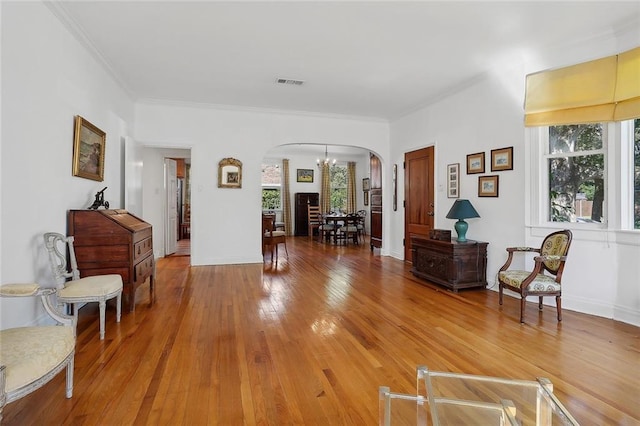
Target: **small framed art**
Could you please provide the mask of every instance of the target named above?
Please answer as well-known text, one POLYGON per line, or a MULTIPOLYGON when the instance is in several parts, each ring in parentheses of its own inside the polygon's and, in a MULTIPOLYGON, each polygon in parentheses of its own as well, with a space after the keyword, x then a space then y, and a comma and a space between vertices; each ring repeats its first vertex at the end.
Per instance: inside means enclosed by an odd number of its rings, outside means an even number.
POLYGON ((104 175, 105 147, 106 133, 95 126, 80 116, 75 116, 74 146, 73 149, 72 175, 98 181, 103 181, 104 175))
POLYGON ((313 183, 314 179, 314 173, 313 169, 297 169, 297 182, 308 183, 313 183))
POLYGON ((491 175, 489 176, 480 176, 478 179, 478 197, 498 197, 499 187, 499 175, 491 175))
POLYGON ((225 158, 219 162, 218 169, 218 188, 242 188, 242 162, 234 158, 225 158))
POLYGON ((370 190, 370 178, 364 178, 362 179, 363 191, 365 191, 366 192, 370 190))
POLYGON ((491 171, 513 170, 513 147, 507 147, 505 148, 491 150, 491 171))
POLYGON ((447 165, 447 194, 448 198, 459 198, 459 163, 455 163, 447 165))
POLYGON ((485 152, 481 152, 467 155, 467 174, 471 174, 484 173, 485 171, 485 152))

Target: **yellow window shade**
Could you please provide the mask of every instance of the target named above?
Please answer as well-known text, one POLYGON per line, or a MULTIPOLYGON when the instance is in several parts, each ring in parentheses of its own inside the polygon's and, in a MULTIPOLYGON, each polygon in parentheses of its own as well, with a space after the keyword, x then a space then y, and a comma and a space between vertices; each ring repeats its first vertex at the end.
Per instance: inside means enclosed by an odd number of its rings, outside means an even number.
POLYGON ((525 126, 534 126, 602 122, 640 117, 640 47, 624 53, 554 70, 545 71, 528 75, 526 79, 525 110, 525 126))

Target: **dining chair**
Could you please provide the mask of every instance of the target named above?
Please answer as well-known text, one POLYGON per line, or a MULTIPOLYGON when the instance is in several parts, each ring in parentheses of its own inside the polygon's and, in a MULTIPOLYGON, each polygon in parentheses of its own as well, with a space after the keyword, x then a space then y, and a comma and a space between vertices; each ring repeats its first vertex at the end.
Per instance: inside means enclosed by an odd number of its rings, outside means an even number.
POLYGON ((80 278, 80 272, 78 268, 73 244, 74 240, 73 236, 66 237, 61 234, 53 232, 44 233, 45 246, 49 254, 49 261, 58 289, 57 294, 58 302, 69 305, 73 316, 77 317, 77 304, 95 302, 99 303, 100 340, 104 339, 105 331, 106 301, 116 297, 116 322, 120 322, 121 314, 121 303, 123 287, 122 277, 118 274, 110 274, 91 276, 80 278), (69 256, 69 265, 65 254, 68 250, 69 256))
POLYGON ((318 227, 318 241, 323 242, 323 238, 325 242, 330 242, 333 237, 335 241, 335 233, 338 226, 334 223, 330 223, 325 219, 325 215, 321 214, 317 214, 317 220, 320 224, 318 227))
POLYGON ((314 230, 319 228, 323 224, 318 218, 321 211, 319 206, 308 205, 308 235, 310 239, 312 239, 314 230))
POLYGON ((286 255, 288 259, 288 252, 286 244, 286 235, 285 231, 277 230, 275 228, 275 214, 262 214, 262 253, 264 258, 266 247, 270 247, 271 251, 271 260, 277 262, 278 254, 278 244, 284 244, 286 255), (274 255, 274 249, 275 251, 275 258, 274 255))
POLYGON ((344 225, 337 230, 338 234, 337 239, 339 241, 343 241, 347 243, 350 238, 355 244, 359 244, 358 235, 359 231, 357 226, 360 219, 356 213, 352 213, 345 216, 344 225))

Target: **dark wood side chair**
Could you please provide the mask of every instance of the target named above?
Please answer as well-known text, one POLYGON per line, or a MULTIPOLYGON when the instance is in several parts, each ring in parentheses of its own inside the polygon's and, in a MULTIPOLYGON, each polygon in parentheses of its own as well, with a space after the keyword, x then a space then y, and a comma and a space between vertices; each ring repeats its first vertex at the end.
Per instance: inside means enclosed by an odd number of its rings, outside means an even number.
POLYGON ((572 233, 569 229, 550 233, 546 236, 540 248, 522 247, 511 247, 506 249, 508 253, 508 259, 498 272, 499 290, 499 304, 503 305, 503 289, 506 288, 520 294, 520 322, 524 323, 526 300, 527 296, 539 296, 539 310, 542 311, 543 305, 543 296, 555 296, 558 322, 562 320, 561 307, 561 281, 566 259, 572 239, 572 233), (508 269, 513 259, 513 254, 519 252, 531 252, 539 254, 534 257, 535 264, 532 271, 513 270, 508 269))
POLYGON ((317 218, 320 213, 320 206, 316 206, 308 205, 308 233, 309 239, 313 239, 313 229, 317 229, 321 226, 323 222, 322 222, 317 218))
POLYGON ((267 214, 262 214, 262 253, 264 258, 266 247, 270 247, 271 253, 271 260, 277 262, 278 254, 278 244, 284 244, 286 255, 288 259, 288 252, 286 244, 286 235, 285 231, 275 229, 275 215, 267 214), (275 257, 274 254, 274 249, 275 251, 275 257))

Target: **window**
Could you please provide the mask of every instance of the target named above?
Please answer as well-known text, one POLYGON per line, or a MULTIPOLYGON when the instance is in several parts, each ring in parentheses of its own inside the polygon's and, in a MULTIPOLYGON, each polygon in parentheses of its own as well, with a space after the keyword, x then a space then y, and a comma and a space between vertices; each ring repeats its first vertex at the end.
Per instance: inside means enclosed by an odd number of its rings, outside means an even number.
POLYGON ((331 211, 346 211, 347 189, 347 167, 345 166, 333 164, 330 168, 331 203, 331 211))
POLYGON ((273 211, 281 209, 281 170, 278 164, 262 164, 262 210, 266 210, 273 211))
POLYGON ((605 154, 606 126, 599 124, 568 125, 552 126, 548 127, 548 138, 547 151, 545 156, 548 176, 548 187, 549 203, 548 220, 555 222, 603 222, 605 210, 604 206, 605 198, 605 154))
POLYGON ((622 230, 640 230, 640 118, 626 121, 588 124, 529 127, 527 131, 527 155, 530 160, 530 168, 527 174, 529 191, 528 202, 530 206, 527 222, 533 226, 566 223, 574 223, 576 227, 622 230))

